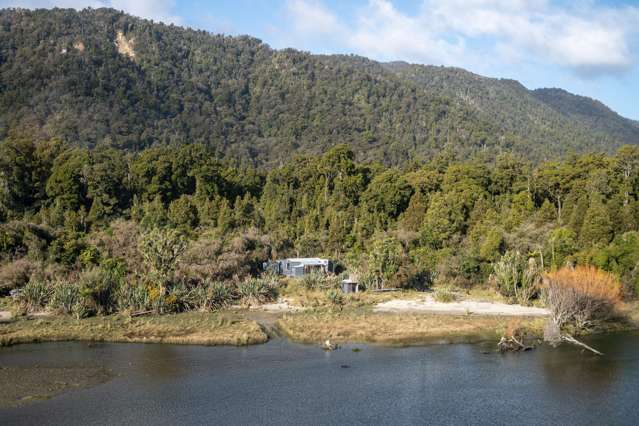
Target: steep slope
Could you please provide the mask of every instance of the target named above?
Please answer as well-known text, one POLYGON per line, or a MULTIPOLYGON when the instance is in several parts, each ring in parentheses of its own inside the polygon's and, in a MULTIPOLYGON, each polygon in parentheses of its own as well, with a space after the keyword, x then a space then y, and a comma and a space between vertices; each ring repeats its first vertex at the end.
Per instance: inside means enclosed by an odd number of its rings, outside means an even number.
POLYGON ((498 124, 503 131, 510 131, 521 137, 543 146, 561 144, 565 150, 573 150, 579 152, 594 150, 609 151, 622 144, 639 143, 639 134, 635 123, 618 115, 602 104, 589 98, 573 95, 563 90, 551 89, 539 89, 531 92, 515 80, 489 78, 480 76, 462 69, 430 66, 412 65, 399 62, 384 65, 391 71, 424 87, 426 91, 448 97, 475 110, 480 117, 498 124))
POLYGON ((568 118, 580 123, 594 132, 610 135, 620 140, 623 140, 629 143, 639 143, 638 123, 620 116, 599 101, 590 98, 572 94, 562 89, 553 88, 551 89, 537 89, 532 92, 535 97, 561 114, 568 118))
POLYGON ((105 145, 134 150, 158 144, 203 143, 213 147, 219 156, 262 164, 276 164, 299 152, 319 152, 336 143, 348 143, 362 160, 378 160, 390 164, 402 164, 413 159, 427 158, 447 148, 463 159, 477 154, 492 156, 509 149, 535 160, 574 151, 611 150, 632 140, 633 132, 602 133, 571 114, 562 114, 514 81, 487 79, 459 69, 380 63, 359 57, 314 55, 289 49, 278 51, 252 37, 224 37, 140 19, 109 9, 76 11, 60 9, 30 11, 18 9, 0 11, 0 139, 12 133, 44 139, 54 137, 85 146, 105 145))

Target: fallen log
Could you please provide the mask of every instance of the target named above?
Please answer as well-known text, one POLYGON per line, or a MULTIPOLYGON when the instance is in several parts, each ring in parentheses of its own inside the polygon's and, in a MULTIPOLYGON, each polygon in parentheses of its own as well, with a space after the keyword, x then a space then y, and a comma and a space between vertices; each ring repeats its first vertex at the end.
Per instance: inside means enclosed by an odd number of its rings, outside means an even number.
POLYGON ((135 312, 130 314, 131 317, 134 317, 146 315, 154 312, 153 310, 149 310, 147 311, 143 311, 135 312))
POLYGON ((498 350, 503 353, 506 352, 511 352, 528 351, 534 349, 534 346, 526 346, 514 336, 508 338, 503 336, 498 343, 498 350))
POLYGON ((590 351, 598 355, 602 356, 605 355, 601 352, 589 346, 584 343, 579 341, 572 336, 570 335, 562 335, 561 338, 563 341, 574 344, 590 351))

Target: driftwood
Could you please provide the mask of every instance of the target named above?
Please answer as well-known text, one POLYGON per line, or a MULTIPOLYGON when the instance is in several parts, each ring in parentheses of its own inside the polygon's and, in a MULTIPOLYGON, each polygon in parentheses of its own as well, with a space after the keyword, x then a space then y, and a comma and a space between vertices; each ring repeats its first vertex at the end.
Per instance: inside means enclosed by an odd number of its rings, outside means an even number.
POLYGON ((154 312, 153 310, 149 310, 147 311, 143 311, 135 312, 130 314, 131 317, 134 317, 146 315, 154 312))
POLYGON ((321 347, 323 349, 327 351, 331 351, 335 350, 339 348, 340 347, 336 344, 331 343, 329 339, 327 339, 321 347))
POLYGON ((570 343, 574 344, 590 351, 596 354, 601 356, 605 354, 589 346, 584 343, 579 341, 573 337, 569 335, 562 335, 560 340, 570 343))
POLYGON ((503 336, 498 343, 498 350, 503 353, 504 352, 511 352, 528 351, 534 349, 534 346, 528 346, 524 344, 514 336, 508 337, 503 336))

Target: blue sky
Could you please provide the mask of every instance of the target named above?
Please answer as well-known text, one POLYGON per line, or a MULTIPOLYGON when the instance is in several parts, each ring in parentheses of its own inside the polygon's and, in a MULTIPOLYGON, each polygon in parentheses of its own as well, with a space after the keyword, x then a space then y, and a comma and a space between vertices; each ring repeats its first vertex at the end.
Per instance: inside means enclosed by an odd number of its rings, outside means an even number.
POLYGON ((624 116, 639 120, 639 1, 599 1, 591 0, 561 1, 539 0, 228 0, 193 0, 183 1, 161 0, 0 0, 0 6, 41 7, 114 7, 142 17, 231 35, 248 34, 259 38, 275 48, 292 47, 317 53, 353 53, 384 61, 399 60, 419 63, 462 67, 482 75, 517 79, 529 88, 546 87, 560 87, 575 93, 599 99, 624 116))

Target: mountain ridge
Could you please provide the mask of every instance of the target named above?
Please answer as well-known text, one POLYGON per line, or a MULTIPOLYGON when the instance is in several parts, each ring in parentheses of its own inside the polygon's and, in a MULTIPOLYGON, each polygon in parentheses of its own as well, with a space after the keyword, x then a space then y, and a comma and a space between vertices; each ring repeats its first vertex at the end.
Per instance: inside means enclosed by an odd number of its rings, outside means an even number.
POLYGON ((624 144, 639 143, 639 124, 618 115, 598 101, 548 89, 530 91, 515 80, 484 77, 462 69, 400 62, 382 63, 354 55, 316 55, 291 49, 276 50, 252 36, 225 36, 144 20, 110 9, 55 9, 49 10, 3 9, 0 18, 0 138, 16 132, 30 132, 43 139, 53 137, 84 146, 112 146, 133 151, 160 144, 202 143, 212 147, 217 156, 255 164, 276 164, 294 153, 318 153, 337 143, 348 143, 361 159, 397 165, 430 158, 447 149, 462 159, 478 155, 493 157, 510 150, 533 161, 574 152, 612 151, 624 144))

